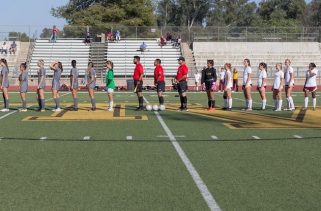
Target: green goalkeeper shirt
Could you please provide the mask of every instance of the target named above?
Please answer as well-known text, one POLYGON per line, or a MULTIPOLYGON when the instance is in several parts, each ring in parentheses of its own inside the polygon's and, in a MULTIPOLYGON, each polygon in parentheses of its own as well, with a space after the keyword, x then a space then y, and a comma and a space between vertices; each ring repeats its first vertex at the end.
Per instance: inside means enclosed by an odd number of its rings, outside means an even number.
POLYGON ((106 75, 106 87, 111 89, 115 89, 115 87, 114 74, 112 69, 109 69, 106 75))

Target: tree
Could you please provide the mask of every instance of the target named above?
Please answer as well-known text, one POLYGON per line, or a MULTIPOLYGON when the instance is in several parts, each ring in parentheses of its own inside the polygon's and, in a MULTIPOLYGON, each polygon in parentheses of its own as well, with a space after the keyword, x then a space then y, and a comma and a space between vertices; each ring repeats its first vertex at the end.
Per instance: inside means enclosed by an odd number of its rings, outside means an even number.
POLYGON ((28 35, 27 34, 23 32, 24 33, 18 32, 9 32, 8 36, 9 40, 11 39, 16 40, 20 40, 22 42, 29 42, 29 38, 30 39, 28 35))
POLYGON ((247 0, 214 0, 213 4, 209 13, 207 17, 207 21, 208 25, 223 26, 252 26, 254 21, 257 17, 255 13, 255 12, 257 8, 256 4, 254 2, 250 2, 247 0))
POLYGON ((307 11, 307 15, 308 19, 307 23, 311 26, 321 26, 321 0, 313 0, 308 4, 307 11))

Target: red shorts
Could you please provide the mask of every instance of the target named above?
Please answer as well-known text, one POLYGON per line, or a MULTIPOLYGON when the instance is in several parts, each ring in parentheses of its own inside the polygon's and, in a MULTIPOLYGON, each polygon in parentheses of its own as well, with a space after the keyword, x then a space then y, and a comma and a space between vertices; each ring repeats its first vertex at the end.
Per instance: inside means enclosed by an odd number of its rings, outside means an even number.
POLYGON ((310 92, 313 92, 317 90, 317 87, 305 87, 304 89, 310 92))

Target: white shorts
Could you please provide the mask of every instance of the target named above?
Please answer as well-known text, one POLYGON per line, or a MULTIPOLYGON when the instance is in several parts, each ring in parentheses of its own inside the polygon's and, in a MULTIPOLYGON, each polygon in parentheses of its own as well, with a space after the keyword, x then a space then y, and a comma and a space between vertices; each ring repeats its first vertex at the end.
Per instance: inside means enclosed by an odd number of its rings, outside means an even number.
POLYGON ((107 91, 107 93, 113 93, 114 91, 114 89, 110 88, 108 88, 107 91))

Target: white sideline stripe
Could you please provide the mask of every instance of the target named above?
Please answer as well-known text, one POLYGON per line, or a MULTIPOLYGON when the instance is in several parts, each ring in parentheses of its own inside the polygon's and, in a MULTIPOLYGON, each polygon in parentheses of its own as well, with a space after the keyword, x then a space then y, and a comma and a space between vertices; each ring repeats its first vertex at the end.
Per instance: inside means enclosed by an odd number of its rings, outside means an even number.
POLYGON ((302 139, 303 137, 299 135, 294 135, 294 137, 298 139, 302 139))
POLYGON ((214 135, 213 135, 210 137, 214 140, 218 140, 218 137, 214 135))
POLYGON ((46 140, 48 138, 46 137, 40 137, 40 140, 46 140))
MULTIPOLYGON (((217 211, 222 211, 221 210, 208 188, 191 162, 183 150, 178 142, 177 142, 175 137, 169 128, 164 121, 159 112, 155 111, 154 112, 157 118, 170 140, 177 153, 183 162, 188 171, 192 177, 202 196, 206 202, 211 211, 217 211)), ((148 103, 149 103, 146 99, 144 96, 144 100, 148 103)))
POLYGON ((131 136, 126 136, 126 140, 133 140, 133 137, 131 136))
MULTIPOLYGON (((169 136, 167 135, 160 135, 156 137, 160 138, 169 138, 169 136)), ((176 135, 173 137, 184 138, 187 136, 183 135, 176 135)))
MULTIPOLYGON (((17 110, 10 112, 0 117, 0 121, 1 120, 7 117, 8 116, 13 115, 11 114, 17 113, 17 110)), ((65 93, 60 96, 61 97, 65 96, 66 95, 70 94, 70 92, 66 93, 65 93)), ((50 99, 46 99, 45 102, 52 100, 54 99, 52 98, 48 98, 50 99)), ((31 107, 32 106, 28 106, 27 108, 31 107)))
POLYGON ((85 136, 84 135, 83 140, 90 140, 90 136, 85 136))
POLYGON ((256 136, 252 136, 253 138, 257 140, 262 139, 260 137, 256 136))
POLYGON ((0 137, 0 141, 3 141, 1 140, 5 137, 0 137))

